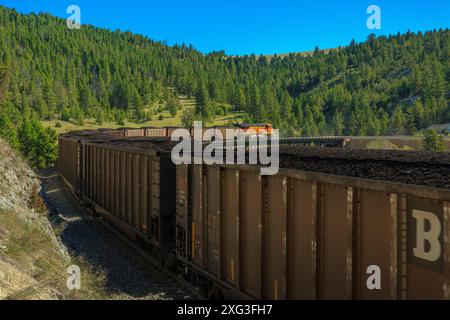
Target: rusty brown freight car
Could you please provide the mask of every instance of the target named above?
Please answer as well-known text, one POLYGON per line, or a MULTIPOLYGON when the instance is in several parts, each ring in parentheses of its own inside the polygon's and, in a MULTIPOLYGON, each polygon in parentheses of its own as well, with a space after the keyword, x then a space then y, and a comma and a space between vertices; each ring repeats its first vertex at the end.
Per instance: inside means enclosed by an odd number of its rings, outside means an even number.
POLYGON ((178 129, 181 129, 181 127, 171 126, 167 126, 169 127, 165 127, 167 131, 166 132, 167 137, 171 137, 174 131, 178 129))
POLYGON ((450 190, 411 185, 287 169, 281 169, 276 176, 261 176, 257 166, 193 165, 177 167, 177 257, 190 267, 191 277, 213 294, 222 291, 227 295, 264 299, 449 299, 450 269, 449 257, 450 247, 449 238, 450 190), (381 278, 380 289, 374 289, 367 285, 372 268, 379 268, 381 278))
POLYGON ((58 170, 60 174, 70 186, 74 190, 78 191, 81 186, 81 182, 82 178, 81 173, 81 150, 80 146, 82 141, 86 141, 105 140, 113 138, 109 133, 95 130, 84 130, 82 131, 75 131, 59 136, 58 143, 58 170))
POLYGON ((150 137, 166 137, 167 135, 167 128, 163 127, 160 128, 156 127, 149 127, 145 128, 145 136, 150 137))
POLYGON ((144 137, 142 136, 151 137, 163 137, 167 136, 167 127, 145 127, 143 128, 130 128, 108 129, 99 129, 99 131, 107 133, 111 135, 116 138, 137 137, 144 137))
POLYGON ((175 229, 175 166, 170 159, 170 153, 160 150, 157 143, 152 144, 151 139, 145 138, 140 139, 112 140, 103 143, 87 142, 81 142, 82 158, 82 172, 83 178, 81 189, 83 200, 88 202, 94 210, 126 235, 135 240, 141 240, 150 245, 150 249, 154 255, 166 262, 170 257, 170 251, 174 245, 175 229))
POLYGON ((104 131, 106 132, 115 138, 122 138, 126 137, 126 134, 125 129, 110 129, 112 130, 108 130, 104 131))
POLYGON ((294 147, 281 147, 281 168, 276 176, 260 176, 260 167, 247 165, 186 165, 174 166, 170 158, 171 143, 166 139, 138 137, 122 139, 94 136, 60 136, 60 173, 88 205, 127 235, 151 245, 152 253, 172 262, 171 253, 175 252, 180 272, 207 292, 210 297, 228 296, 264 299, 450 299, 450 243, 449 239, 450 189, 450 155, 429 153, 366 151, 294 147), (371 275, 378 272, 380 283, 371 283, 371 275))
POLYGON ((125 130, 125 137, 141 137, 145 136, 145 129, 143 128, 128 128, 126 129, 125 130))
POLYGON ((73 188, 79 188, 80 184, 79 168, 80 158, 79 145, 79 141, 74 139, 69 139, 64 137, 60 137, 58 141, 58 168, 59 172, 73 188))

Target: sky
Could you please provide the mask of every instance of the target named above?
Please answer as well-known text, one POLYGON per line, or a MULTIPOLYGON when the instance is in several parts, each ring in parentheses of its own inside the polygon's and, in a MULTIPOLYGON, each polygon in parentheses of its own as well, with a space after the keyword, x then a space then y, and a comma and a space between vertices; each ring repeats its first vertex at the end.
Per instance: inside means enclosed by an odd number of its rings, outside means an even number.
POLYGON ((352 39, 362 43, 370 33, 387 35, 408 31, 424 31, 450 27, 450 0, 317 0, 313 1, 303 0, 165 0, 158 1, 150 0, 0 0, 0 5, 13 8, 22 13, 37 12, 46 12, 65 19, 71 15, 65 12, 70 5, 79 5, 81 12, 81 24, 89 24, 114 30, 118 29, 145 35, 154 40, 167 41, 169 45, 187 43, 205 53, 222 50, 231 55, 258 54, 267 54, 311 51, 317 46, 322 49, 348 45, 352 39), (366 12, 369 5, 377 5, 381 11, 381 30, 370 30, 366 23, 370 15, 366 12))

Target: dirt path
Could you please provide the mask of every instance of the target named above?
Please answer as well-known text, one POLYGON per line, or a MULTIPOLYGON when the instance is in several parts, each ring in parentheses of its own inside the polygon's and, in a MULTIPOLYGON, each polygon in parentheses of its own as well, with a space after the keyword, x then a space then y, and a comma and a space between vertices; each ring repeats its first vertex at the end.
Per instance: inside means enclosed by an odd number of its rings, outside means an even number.
POLYGON ((189 293, 182 289, 177 282, 163 274, 99 222, 90 216, 73 196, 59 177, 53 172, 46 172, 42 182, 43 197, 53 209, 50 215, 50 220, 54 228, 60 236, 62 242, 67 248, 71 255, 84 259, 95 271, 103 272, 106 278, 105 289, 110 299, 189 299, 189 293))

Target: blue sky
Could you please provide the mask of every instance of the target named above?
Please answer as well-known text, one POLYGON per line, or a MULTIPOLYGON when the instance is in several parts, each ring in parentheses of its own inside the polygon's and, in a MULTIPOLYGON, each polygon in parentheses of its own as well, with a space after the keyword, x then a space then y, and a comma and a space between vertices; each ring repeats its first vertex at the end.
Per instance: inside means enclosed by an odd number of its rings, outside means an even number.
POLYGON ((1 5, 15 8, 20 12, 47 12, 60 17, 68 17, 66 10, 68 6, 74 4, 80 7, 82 24, 87 23, 106 28, 126 30, 146 35, 155 40, 165 40, 170 44, 187 43, 206 53, 215 50, 224 50, 228 54, 267 54, 306 51, 312 50, 317 45, 321 48, 329 48, 347 44, 354 38, 358 41, 364 41, 369 33, 382 34, 390 34, 399 32, 437 29, 450 27, 450 0, 340 0, 317 0, 313 1, 299 0, 168 0, 161 1, 142 0, 0 0, 1 5), (375 32, 366 28, 367 8, 371 3, 381 7, 382 29, 375 32))

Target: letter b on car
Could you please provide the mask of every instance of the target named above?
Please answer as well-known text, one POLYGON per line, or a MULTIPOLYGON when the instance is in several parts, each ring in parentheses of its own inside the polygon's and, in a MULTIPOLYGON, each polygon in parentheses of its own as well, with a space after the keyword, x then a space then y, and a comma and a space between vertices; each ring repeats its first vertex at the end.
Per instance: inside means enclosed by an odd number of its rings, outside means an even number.
POLYGON ((438 217, 433 213, 420 210, 412 210, 412 216, 415 220, 416 226, 416 239, 413 250, 413 255, 418 258, 432 262, 436 261, 440 258, 442 250, 440 240, 442 229, 441 223, 438 217))

